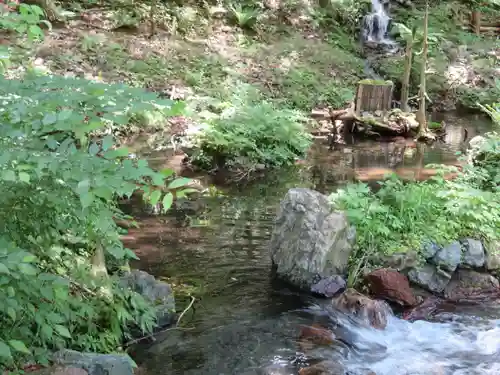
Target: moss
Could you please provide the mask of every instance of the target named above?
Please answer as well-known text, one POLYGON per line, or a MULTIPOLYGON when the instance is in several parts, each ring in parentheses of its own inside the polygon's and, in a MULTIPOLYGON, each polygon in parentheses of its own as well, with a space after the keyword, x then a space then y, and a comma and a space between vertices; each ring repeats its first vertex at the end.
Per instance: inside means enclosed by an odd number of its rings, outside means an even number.
POLYGON ((358 84, 374 85, 385 86, 393 86, 394 84, 392 81, 388 80, 380 80, 368 79, 364 79, 360 81, 359 80, 358 84))

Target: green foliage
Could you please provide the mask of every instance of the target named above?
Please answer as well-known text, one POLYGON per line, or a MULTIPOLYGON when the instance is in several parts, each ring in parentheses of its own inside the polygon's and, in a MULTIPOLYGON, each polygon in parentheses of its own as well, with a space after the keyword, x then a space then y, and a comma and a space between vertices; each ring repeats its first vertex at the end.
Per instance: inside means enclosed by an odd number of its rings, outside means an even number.
POLYGON ((105 259, 125 264, 136 257, 132 251, 123 247, 115 220, 124 218, 116 203, 116 197, 129 196, 139 187, 150 204, 162 202, 164 211, 172 204, 172 193, 168 190, 182 188, 189 180, 175 179, 171 170, 157 172, 151 169, 145 160, 130 159, 127 148, 117 148, 111 132, 114 128, 125 125, 133 115, 144 110, 177 113, 173 102, 160 100, 156 95, 122 85, 109 85, 82 80, 28 75, 21 80, 0 79, 0 96, 3 102, 0 117, 0 241, 0 306, 0 366, 14 367, 26 361, 47 362, 47 352, 63 347, 100 352, 116 351, 132 329, 150 332, 155 323, 155 311, 141 296, 119 287, 116 276, 98 278, 96 271, 106 269, 105 259))
POLYGON ((257 8, 253 7, 250 8, 238 3, 237 5, 230 5, 231 20, 237 25, 242 28, 253 29, 258 20, 260 13, 261 15, 261 10, 257 8))
POLYGON ((250 171, 257 169, 259 165, 265 167, 279 167, 292 164, 297 157, 302 157, 308 148, 311 140, 310 136, 306 131, 303 123, 306 119, 300 112, 286 109, 278 109, 270 102, 260 99, 258 92, 252 91, 248 85, 238 84, 239 89, 235 90, 230 101, 217 104, 219 112, 206 120, 206 128, 197 141, 199 149, 192 157, 192 163, 206 169, 225 167, 230 169, 250 171))
POLYGON ((11 11, 7 12, 0 17, 0 30, 13 31, 22 36, 27 35, 28 39, 32 41, 43 39, 44 34, 39 25, 43 24, 50 29, 51 25, 48 21, 44 20, 44 12, 40 7, 36 5, 20 4, 19 7, 18 12, 11 11))
POLYGON ((440 177, 436 177, 427 181, 406 183, 394 176, 380 183, 380 189, 374 193, 365 183, 353 184, 331 195, 330 200, 335 207, 346 211, 351 222, 357 228, 357 249, 352 259, 353 267, 359 267, 360 262, 375 254, 389 254, 411 250, 419 250, 424 241, 433 241, 443 245, 451 241, 468 236, 478 238, 488 242, 500 238, 500 192, 498 188, 499 152, 500 140, 497 135, 489 135, 489 142, 484 146, 490 156, 468 168, 453 181, 447 181, 440 177))
MULTIPOLYGON (((491 105, 486 104, 485 106, 479 105, 481 109, 490 116, 495 123, 496 124, 500 126, 500 103, 495 103, 491 105)), ((498 81, 498 85, 500 88, 500 81, 498 81)))
POLYGON ((472 108, 479 109, 488 108, 496 102, 500 96, 500 80, 496 78, 495 85, 486 88, 482 87, 461 87, 457 90, 459 96, 458 100, 460 105, 467 108, 472 108))

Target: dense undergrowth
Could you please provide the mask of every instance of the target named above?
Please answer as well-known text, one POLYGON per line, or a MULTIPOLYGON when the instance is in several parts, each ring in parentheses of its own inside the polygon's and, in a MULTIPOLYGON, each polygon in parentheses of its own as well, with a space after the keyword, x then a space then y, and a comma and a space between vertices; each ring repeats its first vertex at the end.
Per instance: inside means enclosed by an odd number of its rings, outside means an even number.
MULTIPOLYGON (((38 74, 29 68, 18 77, 9 79, 0 76, 0 97, 3 105, 0 111, 0 273, 0 372, 9 369, 18 374, 24 363, 48 364, 51 351, 63 348, 97 352, 117 352, 132 332, 150 333, 156 324, 155 306, 136 293, 120 286, 119 275, 128 269, 128 260, 137 258, 132 250, 124 248, 120 238, 122 232, 114 221, 128 219, 117 207, 117 197, 128 197, 139 188, 144 192, 145 199, 152 204, 161 201, 164 209, 168 209, 173 201, 172 189, 181 190, 188 180, 174 177, 172 170, 153 171, 146 161, 130 157, 128 149, 116 147, 115 129, 126 126, 134 116, 146 112, 160 112, 167 117, 177 113, 179 105, 170 100, 161 100, 157 94, 119 84, 112 85, 80 79, 38 74)), ((29 28, 32 41, 41 35, 37 20, 43 13, 34 7, 10 19, 10 24, 2 23, 22 36, 29 28)))
MULTIPOLYGON (((224 142, 236 134, 244 135, 252 145, 261 145, 261 127, 253 132, 240 121, 260 107, 265 108, 271 120, 266 123, 285 130, 289 125, 300 132, 295 111, 307 112, 318 106, 344 107, 353 99, 357 82, 368 74, 364 52, 359 39, 362 18, 370 9, 370 1, 327 1, 309 2, 291 0, 233 2, 229 1, 185 2, 140 2, 121 0, 96 2, 89 1, 61 2, 60 7, 74 12, 73 20, 67 20, 68 28, 50 31, 44 42, 31 50, 37 66, 65 75, 108 81, 121 81, 133 86, 145 87, 164 95, 196 101, 202 96, 207 103, 221 103, 238 111, 239 116, 225 117, 222 125, 220 106, 206 106, 205 111, 212 113, 210 134, 203 134, 198 144, 203 143, 204 152, 195 154, 192 161, 200 167, 212 169, 224 158, 230 168, 251 170, 263 164, 267 167, 282 165, 283 151, 272 153, 278 158, 272 161, 266 141, 249 155, 248 146, 240 143, 232 150, 225 149, 224 142), (244 92, 247 85, 262 101, 242 104, 242 100, 235 100, 235 95, 244 92), (286 113, 290 114, 290 121, 284 118, 286 113)), ((470 13, 470 4, 458 1, 435 1, 430 4, 430 57, 427 78, 427 90, 435 108, 449 107, 448 103, 458 103, 470 108, 492 103, 500 94, 500 83, 496 81, 498 57, 491 54, 499 43, 493 38, 475 36, 462 29, 461 17, 470 13)), ((403 76, 403 55, 369 59, 379 74, 396 82, 397 88, 403 76)), ((421 28, 423 3, 416 1, 413 7, 393 6, 391 11, 394 22, 421 28)), ((415 50, 415 62, 411 77, 411 96, 416 95, 419 85, 419 53, 415 50)), ((169 126, 169 122, 161 118, 139 124, 135 129, 150 131, 169 126)), ((303 150, 292 145, 287 161, 301 156, 303 150)), ((493 4, 482 10, 493 20, 498 11, 493 4)), ((25 50, 14 62, 30 60, 25 50)), ((295 144, 292 136, 289 143, 295 144)))
MULTIPOLYGON (((356 81, 364 76, 363 62, 355 35, 359 32, 359 20, 369 7, 368 1, 349 1, 338 4, 326 1, 318 5, 289 1, 274 9, 267 5, 251 2, 215 9, 198 5, 157 3, 157 12, 152 12, 148 4, 124 1, 107 4, 112 10, 108 20, 114 29, 144 25, 152 13, 157 29, 165 28, 169 33, 146 39, 147 31, 138 37, 102 31, 84 34, 77 21, 55 38, 49 31, 43 44, 38 43, 45 34, 39 26, 44 16, 40 9, 24 5, 1 16, 0 25, 12 43, 0 45, 0 67, 9 79, 0 78, 0 181, 0 286, 0 368, 16 369, 26 362, 47 363, 51 351, 64 347, 101 352, 115 352, 134 328, 148 333, 155 324, 154 308, 136 293, 118 287, 119 274, 136 255, 123 247, 115 220, 123 217, 115 200, 140 188, 153 206, 160 201, 167 210, 173 199, 172 191, 188 181, 174 178, 172 170, 153 171, 146 161, 130 157, 127 149, 117 147, 116 133, 150 114, 160 114, 160 122, 180 113, 181 104, 144 90, 144 86, 169 96, 172 86, 191 89, 195 95, 186 95, 188 108, 198 99, 204 104, 195 105, 196 119, 207 128, 194 142, 200 148, 191 155, 193 162, 209 170, 224 165, 246 172, 262 168, 286 166, 305 154, 310 142, 302 112, 319 105, 344 106, 353 96, 356 81), (103 81, 123 81, 127 85, 98 82, 73 76, 103 81), (204 36, 202 43, 193 39, 204 36)), ((457 235, 478 234, 489 240, 498 235, 498 138, 492 137, 492 151, 475 168, 454 181, 439 180, 409 185, 391 179, 374 195, 360 184, 337 196, 337 203, 348 211, 360 234, 358 256, 367 251, 390 251, 417 246, 424 237, 443 242, 457 235)), ((72 2, 72 10, 82 12, 94 5, 89 2, 72 2)), ((496 117, 495 107, 485 107, 496 117)))
MULTIPOLYGON (((387 255, 414 250, 419 252, 423 245, 429 241, 443 245, 455 240, 467 237, 477 238, 492 246, 488 251, 498 251, 498 241, 500 237, 500 134, 496 132, 486 134, 484 141, 472 147, 469 153, 469 162, 454 180, 445 180, 442 175, 423 182, 405 182, 393 175, 380 183, 380 187, 375 192, 364 183, 352 184, 334 193, 330 197, 333 206, 338 209, 346 210, 351 223, 356 226, 357 234, 356 250, 351 259, 351 268, 350 281, 355 282, 362 268, 373 266, 370 262, 382 255, 387 255)), ((489 112, 498 125, 499 106, 489 107, 489 112)), ((442 166, 444 175, 446 168, 442 166)))

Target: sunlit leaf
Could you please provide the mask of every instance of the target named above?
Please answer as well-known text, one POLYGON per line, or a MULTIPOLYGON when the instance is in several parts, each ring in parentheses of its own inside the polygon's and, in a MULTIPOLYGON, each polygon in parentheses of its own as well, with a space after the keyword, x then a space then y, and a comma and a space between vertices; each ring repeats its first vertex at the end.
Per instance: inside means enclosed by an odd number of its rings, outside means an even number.
POLYGON ((22 353, 27 354, 31 354, 31 352, 25 345, 22 341, 16 340, 9 340, 8 342, 11 347, 15 350, 22 353))
POLYGON ((185 186, 191 183, 192 181, 191 179, 183 177, 179 177, 181 178, 178 178, 169 183, 168 187, 166 188, 171 189, 175 189, 180 187, 185 186))
POLYGON ((173 195, 171 192, 167 192, 163 198, 162 203, 162 207, 164 211, 167 211, 172 206, 173 202, 173 195))

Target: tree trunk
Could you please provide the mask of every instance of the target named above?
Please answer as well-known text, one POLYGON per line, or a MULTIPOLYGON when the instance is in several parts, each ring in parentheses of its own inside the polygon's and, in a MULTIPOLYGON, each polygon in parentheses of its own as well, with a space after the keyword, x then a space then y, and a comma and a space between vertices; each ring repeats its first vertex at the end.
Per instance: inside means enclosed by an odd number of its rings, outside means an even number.
POLYGON ((91 262, 92 266, 91 272, 94 277, 100 278, 104 278, 108 276, 106 265, 104 250, 101 244, 98 244, 96 248, 91 262))
POLYGON ((417 114, 417 120, 419 124, 419 128, 418 130, 419 136, 424 136, 428 132, 426 114, 426 73, 428 49, 428 8, 428 1, 426 1, 426 7, 424 19, 423 47, 422 56, 422 61, 420 75, 419 102, 419 108, 417 114))
POLYGON ((151 0, 150 15, 150 37, 152 37, 155 35, 156 31, 155 15, 157 11, 157 0, 151 0))
POLYGON ((401 97, 401 110, 405 112, 411 112, 408 104, 409 92, 409 86, 411 73, 412 61, 413 45, 413 41, 407 43, 405 51, 404 73, 402 82, 401 97))
POLYGON ((474 10, 471 15, 471 21, 475 34, 479 36, 481 33, 481 13, 479 12, 480 11, 474 10))

